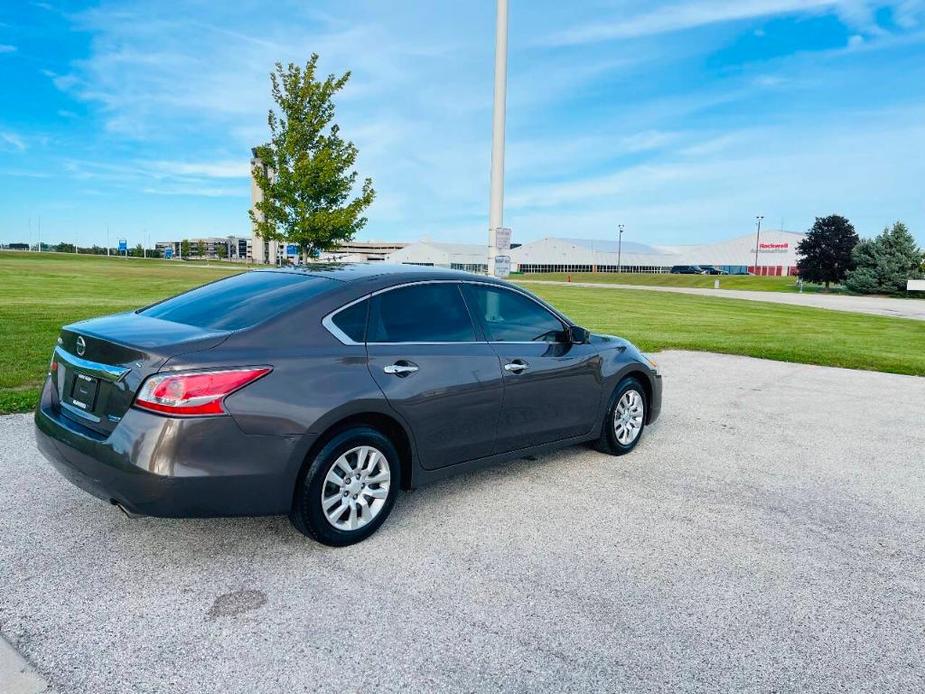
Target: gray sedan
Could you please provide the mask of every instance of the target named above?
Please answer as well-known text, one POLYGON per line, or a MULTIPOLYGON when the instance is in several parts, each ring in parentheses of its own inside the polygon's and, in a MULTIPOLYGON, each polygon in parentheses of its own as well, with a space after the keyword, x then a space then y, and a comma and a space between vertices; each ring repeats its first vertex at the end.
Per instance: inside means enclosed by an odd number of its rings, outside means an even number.
POLYGON ((62 328, 35 418, 40 451, 74 484, 132 514, 173 517, 288 514, 298 530, 329 545, 348 545, 368 537, 385 521, 399 492, 466 470, 585 441, 616 456, 632 450, 661 407, 661 377, 655 364, 622 338, 592 334, 528 292, 502 280, 421 266, 357 265, 249 272, 223 279, 140 310, 76 323, 62 328))

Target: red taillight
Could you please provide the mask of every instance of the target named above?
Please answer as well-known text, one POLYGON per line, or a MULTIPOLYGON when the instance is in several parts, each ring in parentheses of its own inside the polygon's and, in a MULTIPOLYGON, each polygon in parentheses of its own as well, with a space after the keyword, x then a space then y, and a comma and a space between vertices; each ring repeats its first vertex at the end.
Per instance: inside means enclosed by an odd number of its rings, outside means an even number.
POLYGON ((228 370, 170 374, 156 374, 147 379, 137 394, 134 405, 140 408, 160 413, 185 416, 196 415, 219 415, 226 414, 223 404, 224 398, 237 390, 269 373, 271 368, 249 368, 228 370))

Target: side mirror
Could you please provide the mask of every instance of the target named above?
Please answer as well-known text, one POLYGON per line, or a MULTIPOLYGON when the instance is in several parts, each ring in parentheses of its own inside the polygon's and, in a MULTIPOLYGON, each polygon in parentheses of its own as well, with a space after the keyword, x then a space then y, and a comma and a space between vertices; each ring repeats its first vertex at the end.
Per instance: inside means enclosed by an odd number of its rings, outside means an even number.
POLYGON ((584 344, 589 342, 591 334, 589 330, 578 326, 572 325, 567 330, 567 341, 574 344, 584 344))

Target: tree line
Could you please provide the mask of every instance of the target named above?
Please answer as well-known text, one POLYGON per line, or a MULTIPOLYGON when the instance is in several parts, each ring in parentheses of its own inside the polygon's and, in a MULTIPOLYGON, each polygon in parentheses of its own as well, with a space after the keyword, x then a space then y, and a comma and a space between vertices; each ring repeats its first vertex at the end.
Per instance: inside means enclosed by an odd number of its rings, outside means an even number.
POLYGON ((105 247, 97 245, 87 246, 75 246, 75 244, 66 242, 33 244, 12 242, 1 247, 11 250, 42 252, 74 253, 82 255, 110 255, 114 256, 126 254, 130 257, 142 257, 155 258, 162 257, 162 251, 154 248, 145 248, 140 244, 129 248, 125 251, 120 251, 115 247, 105 247))
POLYGON ((854 227, 847 218, 839 215, 830 215, 826 217, 818 217, 804 240, 797 245, 799 277, 805 281, 824 284, 827 289, 833 284, 841 284, 851 292, 862 294, 879 294, 906 295, 907 279, 925 279, 925 255, 904 223, 897 221, 874 238, 861 240, 854 227))
MULTIPOLYGON (((154 248, 145 248, 141 243, 122 251, 115 247, 105 247, 97 245, 75 247, 75 244, 67 242, 33 244, 12 242, 1 247, 13 250, 70 253, 74 253, 82 255, 126 255, 130 257, 162 258, 164 254, 162 249, 154 248)), ((183 258, 192 257, 206 257, 208 249, 203 241, 193 242, 185 238, 180 243, 180 253, 183 258)), ((214 254, 220 259, 226 259, 229 255, 228 243, 214 243, 214 254)))

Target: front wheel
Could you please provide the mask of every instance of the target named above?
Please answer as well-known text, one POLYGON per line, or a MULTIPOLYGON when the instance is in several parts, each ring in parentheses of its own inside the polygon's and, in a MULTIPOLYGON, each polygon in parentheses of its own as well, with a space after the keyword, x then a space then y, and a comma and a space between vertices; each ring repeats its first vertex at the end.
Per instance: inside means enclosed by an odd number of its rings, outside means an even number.
POLYGON ((320 449, 298 483, 290 516, 293 525, 302 533, 324 544, 335 546, 343 546, 360 542, 374 533, 385 520, 392 508, 400 485, 400 461, 395 447, 387 437, 371 427, 355 427, 337 434, 320 449))
POLYGON ((597 450, 614 455, 624 455, 635 448, 642 436, 647 416, 647 405, 646 392, 641 383, 634 377, 627 377, 620 381, 613 393, 605 415, 600 437, 595 444, 597 450))

